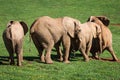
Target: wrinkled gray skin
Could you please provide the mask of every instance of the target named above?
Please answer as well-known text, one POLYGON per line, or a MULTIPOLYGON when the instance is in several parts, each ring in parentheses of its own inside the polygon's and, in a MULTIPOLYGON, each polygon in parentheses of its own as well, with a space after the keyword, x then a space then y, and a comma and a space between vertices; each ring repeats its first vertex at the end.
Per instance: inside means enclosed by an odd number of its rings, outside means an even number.
POLYGON ((57 48, 57 53, 59 54, 61 62, 63 59, 65 63, 69 63, 69 60, 68 60, 70 48, 71 42, 71 38, 72 38, 76 37, 74 36, 75 28, 78 26, 75 26, 80 24, 80 21, 77 20, 69 17, 57 18, 52 18, 48 16, 44 16, 42 17, 41 17, 34 21, 32 25, 31 24, 30 33, 31 37, 38 51, 40 56, 40 60, 43 62, 50 64, 54 62, 52 61, 51 56, 51 51, 54 46, 55 46, 56 50, 57 48), (60 49, 60 45, 61 41, 63 43, 64 57, 65 58, 62 58, 62 54, 60 49), (43 51, 43 50, 45 50, 45 57, 43 51))
MULTIPOLYGON (((115 54, 112 46, 112 34, 108 27, 108 26, 110 22, 108 18, 104 16, 91 16, 88 20, 89 22, 93 22, 98 24, 101 28, 102 33, 101 31, 102 43, 102 51, 103 53, 105 49, 106 50, 109 51, 113 58, 113 60, 117 61, 118 59, 115 54)), ((99 56, 100 56, 99 51, 99 47, 98 43, 94 43, 91 49, 91 53, 93 54, 93 57, 100 59, 99 56)))
POLYGON ((10 60, 10 64, 13 65, 15 64, 14 57, 14 53, 16 53, 17 57, 17 65, 19 66, 23 65, 21 63, 23 60, 23 55, 22 57, 23 53, 23 43, 24 35, 28 32, 28 28, 26 24, 24 22, 14 21, 10 21, 7 26, 8 27, 4 30, 3 34, 3 38, 4 42, 6 48, 9 53, 10 60))
MULTIPOLYGON (((93 38, 99 38, 101 40, 101 36, 100 33, 101 35, 101 30, 100 26, 95 23, 91 22, 87 22, 82 24, 81 24, 79 28, 80 29, 77 29, 75 33, 77 37, 78 38, 74 39, 74 43, 72 45, 73 50, 79 50, 82 54, 84 58, 85 61, 89 61, 89 54, 92 44, 93 38)), ((101 41, 100 42, 99 44, 101 44, 101 41)))

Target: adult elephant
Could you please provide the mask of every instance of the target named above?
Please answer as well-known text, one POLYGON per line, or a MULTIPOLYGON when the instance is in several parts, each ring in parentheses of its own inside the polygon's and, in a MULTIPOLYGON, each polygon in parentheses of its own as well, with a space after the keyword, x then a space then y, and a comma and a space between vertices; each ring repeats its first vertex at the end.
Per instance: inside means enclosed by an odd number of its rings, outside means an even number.
POLYGON ((81 26, 77 28, 80 28, 74 31, 76 31, 75 34, 76 38, 74 38, 72 46, 73 51, 74 50, 79 50, 82 54, 84 58, 85 61, 89 61, 89 54, 92 44, 92 43, 94 39, 94 38, 98 38, 100 40, 99 43, 100 45, 101 43, 101 29, 99 25, 95 23, 91 22, 86 22, 82 24, 79 25, 81 26))
POLYGON ((15 64, 14 59, 14 53, 16 53, 17 57, 17 65, 19 66, 23 65, 21 63, 23 60, 23 55, 22 57, 23 53, 23 43, 24 35, 28 32, 28 28, 26 24, 26 22, 25 24, 22 20, 21 22, 17 21, 10 21, 10 23, 9 21, 6 29, 5 29, 3 33, 3 37, 4 43, 8 52, 9 52, 10 60, 10 64, 13 65, 15 64))
POLYGON ((63 59, 65 63, 69 63, 69 60, 68 60, 70 48, 71 42, 71 38, 72 38, 76 37, 74 36, 75 32, 75 28, 76 28, 80 25, 80 21, 69 17, 57 18, 52 18, 48 16, 44 16, 42 17, 41 17, 34 21, 32 25, 31 26, 30 30, 30 34, 35 45, 40 55, 40 58, 42 62, 45 62, 49 64, 53 63, 53 62, 51 58, 51 50, 55 45, 55 47, 60 55, 61 55, 60 58, 62 59, 62 54, 60 53, 60 49, 59 46, 61 42, 63 43, 64 53, 64 59, 63 59), (44 56, 43 50, 45 49, 45 51, 46 55, 44 56))
MULTIPOLYGON (((104 16, 91 16, 88 20, 89 22, 93 22, 98 24, 99 25, 100 25, 102 32, 101 34, 102 38, 102 53, 104 50, 108 50, 111 54, 113 58, 113 60, 117 61, 118 60, 114 52, 112 45, 112 34, 108 27, 108 26, 110 22, 108 18, 104 16)), ((91 49, 91 53, 93 54, 93 57, 97 58, 100 56, 96 57, 98 55, 99 51, 99 45, 96 43, 94 43, 91 49), (97 50, 95 49, 98 48, 97 50)))

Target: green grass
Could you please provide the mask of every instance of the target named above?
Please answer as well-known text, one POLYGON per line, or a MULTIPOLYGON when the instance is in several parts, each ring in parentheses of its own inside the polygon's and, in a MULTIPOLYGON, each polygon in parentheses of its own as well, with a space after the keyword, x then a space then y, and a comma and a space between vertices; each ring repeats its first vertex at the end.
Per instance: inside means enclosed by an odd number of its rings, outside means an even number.
MULTIPOLYGON (((29 28, 30 26, 35 19, 41 16, 47 15, 53 17, 57 17, 68 16, 79 19, 81 22, 85 22, 88 18, 89 16, 94 15, 98 16, 100 15, 104 15, 110 18, 111 24, 118 24, 120 20, 120 15, 119 17, 120 11, 120 0, 69 0, 0 0, 0 51, 0 64, 1 62, 0 69, 0 80, 51 80, 120 80, 120 75, 119 77, 120 71, 120 63, 116 62, 104 61, 95 60, 91 60, 88 62, 84 62, 82 57, 81 56, 80 57, 78 52, 75 53, 79 56, 75 56, 77 57, 71 59, 71 63, 70 64, 66 64, 61 62, 56 61, 56 57, 55 59, 53 58, 57 56, 55 51, 52 52, 52 57, 54 61, 54 64, 49 65, 49 64, 40 63, 39 60, 38 53, 35 47, 32 42, 30 44, 29 41, 29 36, 28 32, 25 37, 24 46, 24 59, 23 66, 19 67, 15 66, 10 66, 7 58, 8 56, 8 52, 7 52, 3 43, 2 37, 2 33, 3 31, 6 27, 8 21, 13 20, 20 20, 24 21, 28 24, 29 28), (31 49, 31 51, 28 50, 31 49)), ((120 26, 118 27, 111 25, 109 27, 113 34, 113 47, 118 58, 120 58, 120 53, 119 55, 120 49, 119 50, 120 45, 120 36, 119 38, 120 32, 120 26)), ((112 56, 106 51, 100 56, 105 58, 109 58, 112 56)))

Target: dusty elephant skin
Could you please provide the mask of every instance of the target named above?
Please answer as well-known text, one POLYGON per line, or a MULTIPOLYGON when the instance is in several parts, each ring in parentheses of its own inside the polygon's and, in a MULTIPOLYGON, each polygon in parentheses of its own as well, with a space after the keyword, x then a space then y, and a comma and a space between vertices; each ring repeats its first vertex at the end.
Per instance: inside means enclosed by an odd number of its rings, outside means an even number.
MULTIPOLYGON (((91 16, 88 20, 88 21, 96 23, 99 25, 100 25, 102 32, 101 34, 102 38, 102 53, 104 50, 108 50, 112 56, 113 58, 113 60, 117 61, 118 60, 114 52, 112 45, 112 34, 108 27, 108 26, 110 22, 108 18, 104 16, 91 16)), ((92 47, 91 52, 93 55, 93 57, 97 58, 96 57, 97 54, 98 56, 99 50, 95 50, 95 49, 100 47, 96 45, 99 45, 96 43, 94 43, 92 47)), ((98 57, 99 59, 99 56, 98 57)))
POLYGON ((75 24, 79 25, 80 23, 81 22, 77 20, 69 17, 57 18, 52 18, 48 16, 44 16, 42 17, 41 17, 34 21, 32 25, 31 24, 30 32, 32 39, 40 55, 40 59, 41 61, 49 64, 53 63, 52 59, 51 58, 51 50, 55 45, 56 50, 57 48, 57 53, 59 54, 60 58, 61 61, 62 59, 62 52, 61 54, 60 49, 59 47, 61 42, 63 43, 64 53, 64 57, 63 59, 65 63, 69 63, 69 60, 68 60, 71 42, 71 38, 74 38, 75 37, 74 34, 76 26, 75 24), (43 51, 43 50, 45 50, 45 57, 43 51))
POLYGON ((19 66, 23 65, 21 63, 23 60, 23 55, 22 57, 23 53, 23 43, 24 35, 28 32, 28 28, 26 24, 25 23, 21 21, 22 22, 16 21, 10 21, 7 26, 7 27, 3 33, 3 40, 7 50, 9 52, 10 60, 10 64, 13 65, 15 64, 14 59, 14 53, 16 53, 17 57, 17 65, 19 66))
MULTIPOLYGON (((76 42, 74 41, 73 45, 72 43, 73 48, 72 46, 73 50, 75 49, 76 50, 80 50, 80 52, 81 52, 83 56, 85 61, 89 61, 89 54, 92 44, 93 39, 95 38, 99 38, 100 41, 101 39, 101 30, 100 26, 95 23, 91 22, 88 22, 81 24, 79 28, 79 29, 76 30, 75 35, 78 37, 74 40, 76 40, 76 42), (76 45, 77 43, 77 47, 76 45)), ((101 44, 100 42, 99 44, 101 44)))

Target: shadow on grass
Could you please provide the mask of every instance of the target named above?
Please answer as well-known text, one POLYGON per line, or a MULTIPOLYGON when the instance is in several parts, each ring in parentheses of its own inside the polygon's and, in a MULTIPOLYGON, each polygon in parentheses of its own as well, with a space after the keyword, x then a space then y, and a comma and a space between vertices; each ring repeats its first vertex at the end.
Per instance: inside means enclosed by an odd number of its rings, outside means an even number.
MULTIPOLYGON (((28 61, 32 62, 30 61, 35 62, 33 61, 40 63, 44 63, 40 61, 40 57, 38 56, 24 56, 23 59, 27 61, 28 61)), ((71 62, 82 60, 80 59, 82 56, 82 54, 77 54, 79 53, 75 54, 70 54, 70 61, 73 61, 71 62)), ((7 56, 0 56, 0 65, 9 65, 9 57, 7 56)), ((58 59, 59 59, 56 53, 56 56, 55 54, 51 54, 51 57, 53 61, 60 62, 58 59)), ((112 58, 101 58, 101 61, 104 61, 117 62, 112 60, 112 58)), ((14 59, 17 59, 15 56, 14 59)), ((120 60, 117 61, 118 62, 120 62, 120 60)), ((95 60, 96 60, 96 59, 95 58, 95 60)))
POLYGON ((98 59, 92 58, 90 55, 90 58, 94 60, 107 61, 112 62, 116 62, 120 63, 120 59, 117 60, 119 61, 116 61, 111 58, 102 58, 98 59))
POLYGON ((9 60, 9 57, 5 56, 0 56, 0 65, 8 65, 9 63, 8 64, 9 60))
POLYGON ((40 59, 39 56, 24 56, 23 59, 29 61, 33 61, 37 59, 40 59))
MULTIPOLYGON (((29 61, 33 61, 40 62, 39 55, 38 57, 36 56, 25 56, 24 55, 23 60, 29 61)), ((7 56, 0 56, 0 65, 9 65, 9 57, 7 56)), ((14 57, 14 60, 18 59, 16 58, 18 57, 14 57)))
MULTIPOLYGON (((40 63, 44 63, 40 61, 40 57, 38 56, 24 56, 23 59, 27 61, 34 61, 40 63)), ((9 57, 7 56, 0 56, 0 65, 9 65, 9 57)), ((75 54, 70 54, 70 61, 76 61, 78 60, 75 58, 80 57, 83 55, 79 54, 77 54, 73 55, 75 54)), ((56 54, 51 54, 51 57, 53 61, 60 62, 59 59, 58 55, 56 54)), ((17 58, 18 57, 14 57, 15 61, 17 58)))
POLYGON ((117 60, 119 61, 116 61, 111 58, 101 58, 102 61, 106 61, 115 62, 120 62, 120 59, 117 60))

